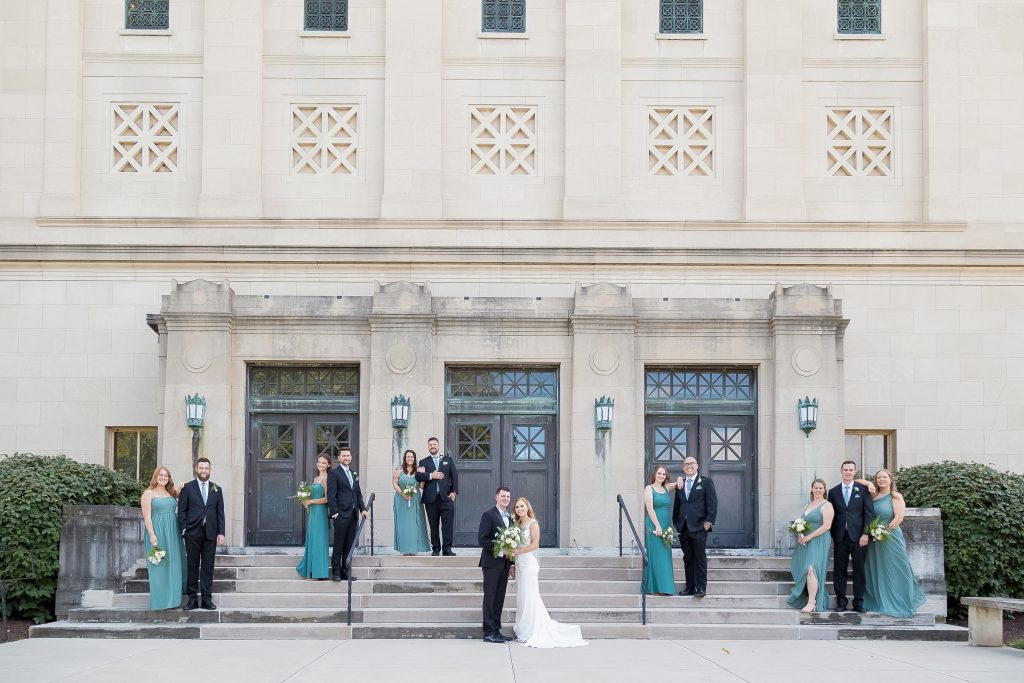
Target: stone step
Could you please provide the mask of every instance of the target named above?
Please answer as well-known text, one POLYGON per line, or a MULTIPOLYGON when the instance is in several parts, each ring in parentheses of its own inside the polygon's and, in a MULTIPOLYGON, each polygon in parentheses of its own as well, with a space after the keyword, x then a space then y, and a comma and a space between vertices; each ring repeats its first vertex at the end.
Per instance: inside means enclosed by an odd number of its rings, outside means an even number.
MULTIPOLYGON (((352 563, 358 567, 376 567, 453 566, 478 567, 479 551, 468 549, 456 549, 460 554, 455 557, 435 557, 425 554, 406 556, 394 554, 355 555, 352 563)), ((557 550, 542 550, 537 553, 544 566, 559 567, 614 568, 640 568, 642 564, 640 555, 624 556, 612 555, 564 554, 557 550)), ((217 555, 217 567, 295 567, 301 559, 301 552, 281 554, 241 554, 217 555)), ((789 557, 779 556, 708 556, 709 569, 746 568, 789 569, 789 557)), ((684 561, 678 549, 673 558, 677 571, 682 571, 684 561)))
MULTIPOLYGON (((219 610, 139 610, 82 608, 69 610, 68 621, 75 623, 114 623, 121 622, 151 624, 195 624, 228 623, 244 624, 257 623, 267 624, 282 623, 346 623, 348 617, 346 608, 226 608, 221 605, 219 610)), ((354 609, 352 615, 353 622, 362 621, 363 611, 354 609)))

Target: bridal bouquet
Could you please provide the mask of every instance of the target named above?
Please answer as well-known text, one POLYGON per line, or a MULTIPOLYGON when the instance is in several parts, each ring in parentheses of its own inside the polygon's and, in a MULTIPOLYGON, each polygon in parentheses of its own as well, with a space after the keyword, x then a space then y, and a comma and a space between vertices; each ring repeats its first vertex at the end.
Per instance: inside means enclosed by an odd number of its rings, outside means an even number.
POLYGON ((167 552, 157 545, 152 547, 147 556, 148 561, 155 566, 159 564, 163 560, 167 552))
POLYGON ((309 499, 312 494, 312 486, 308 482, 302 481, 297 488, 296 494, 292 497, 299 499, 301 501, 309 499))
POLYGON ((515 558, 511 551, 525 545, 525 540, 522 530, 516 525, 510 525, 512 526, 499 528, 495 535, 493 546, 493 557, 497 558, 503 555, 514 563, 515 558))
POLYGON ((887 524, 880 523, 880 519, 877 515, 874 520, 870 523, 868 530, 869 535, 876 541, 887 542, 892 539, 892 531, 887 524))
POLYGON ((788 527, 790 532, 796 535, 805 534, 813 529, 812 525, 808 521, 801 517, 793 521, 788 527))
POLYGON ((411 508, 412 497, 413 497, 418 487, 416 484, 411 484, 401 489, 401 494, 407 498, 407 508, 411 508))
POLYGON ((664 529, 660 537, 667 548, 672 549, 677 537, 677 533, 674 527, 670 525, 664 529))

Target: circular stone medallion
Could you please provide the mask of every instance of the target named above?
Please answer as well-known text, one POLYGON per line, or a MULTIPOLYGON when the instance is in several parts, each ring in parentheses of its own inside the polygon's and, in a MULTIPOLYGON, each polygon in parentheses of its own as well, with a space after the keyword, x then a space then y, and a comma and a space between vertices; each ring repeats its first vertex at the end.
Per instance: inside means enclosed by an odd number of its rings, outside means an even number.
POLYGON ((811 376, 815 374, 820 370, 822 361, 819 352, 814 348, 807 346, 800 346, 793 351, 791 362, 793 369, 799 374, 803 376, 811 376))
POLYGON ((591 354, 589 360, 590 367, 596 374, 604 376, 614 373, 619 368, 619 354, 612 348, 605 345, 601 345, 594 349, 591 354))
POLYGON ((415 367, 417 359, 416 355, 413 349, 404 344, 396 344, 387 351, 385 358, 388 368, 395 374, 405 374, 411 371, 415 367))
POLYGON ((186 369, 193 373, 198 374, 206 371, 210 366, 212 362, 212 354, 209 348, 205 347, 193 347, 186 350, 183 356, 182 361, 186 369))

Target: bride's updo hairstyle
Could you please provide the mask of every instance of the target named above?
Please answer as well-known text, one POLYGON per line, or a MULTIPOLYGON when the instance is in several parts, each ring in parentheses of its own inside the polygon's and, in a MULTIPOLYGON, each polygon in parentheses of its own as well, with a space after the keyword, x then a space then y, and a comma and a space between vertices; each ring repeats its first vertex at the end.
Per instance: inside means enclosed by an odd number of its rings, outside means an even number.
POLYGON ((520 501, 524 502, 526 506, 527 510, 527 518, 536 519, 534 511, 531 504, 527 498, 523 497, 518 497, 512 507, 513 510, 513 514, 516 519, 517 524, 520 520, 519 514, 515 513, 515 509, 518 505, 520 501))

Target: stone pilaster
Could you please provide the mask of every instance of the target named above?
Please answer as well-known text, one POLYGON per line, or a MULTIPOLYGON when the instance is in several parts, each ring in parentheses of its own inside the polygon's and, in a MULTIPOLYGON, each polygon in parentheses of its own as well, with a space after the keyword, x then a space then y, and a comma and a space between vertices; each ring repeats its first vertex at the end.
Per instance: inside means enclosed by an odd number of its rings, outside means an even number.
POLYGON ((82 101, 83 0, 70 0, 58 3, 47 3, 44 136, 43 155, 44 159, 43 194, 40 200, 39 215, 77 215, 80 211, 82 101))
POLYGON ((924 216, 927 221, 962 221, 965 216, 961 171, 963 151, 961 147, 961 118, 963 110, 960 85, 960 54, 963 31, 959 20, 960 6, 947 0, 925 0, 923 8, 924 78, 925 175, 926 189, 924 216))
POLYGON ((263 73, 263 0, 218 0, 204 4, 202 160, 202 184, 198 214, 208 217, 261 216, 263 73))
POLYGON ((635 450, 635 444, 642 443, 642 430, 636 421, 642 418, 642 406, 637 405, 635 361, 635 338, 636 320, 629 288, 600 283, 589 286, 577 285, 570 321, 573 338, 571 396, 562 396, 562 406, 570 406, 571 459, 562 459, 560 471, 561 507, 571 526, 560 534, 562 546, 607 548, 617 544, 618 509, 615 500, 616 493, 622 493, 632 515, 639 509, 639 495, 643 455, 635 450), (598 435, 595 429, 594 402, 599 396, 609 396, 615 400, 613 427, 606 435, 598 435))
POLYGON ((565 184, 563 214, 565 219, 611 219, 623 217, 622 182, 622 49, 621 22, 623 4, 621 0, 565 0, 565 184))
POLYGON ((387 104, 384 113, 384 187, 380 215, 385 218, 437 218, 441 216, 442 85, 441 59, 442 49, 442 0, 385 0, 385 67, 384 100, 387 104))

